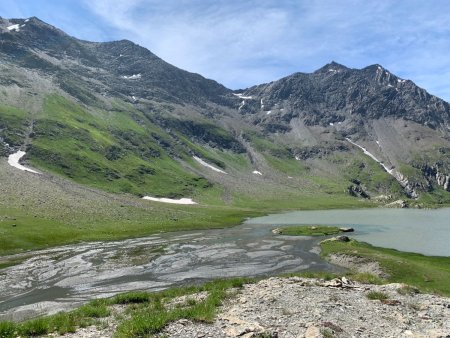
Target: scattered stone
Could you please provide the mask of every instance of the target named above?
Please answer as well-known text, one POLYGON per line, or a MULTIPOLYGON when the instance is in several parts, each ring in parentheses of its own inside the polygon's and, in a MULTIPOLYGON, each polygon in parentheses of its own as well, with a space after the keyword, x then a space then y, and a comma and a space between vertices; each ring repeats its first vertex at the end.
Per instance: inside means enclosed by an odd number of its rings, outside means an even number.
POLYGON ((272 230, 272 233, 275 234, 280 234, 281 233, 281 229, 280 228, 276 228, 272 230))
POLYGON ((341 277, 343 278, 336 278, 330 281, 328 281, 318 284, 325 287, 330 287, 349 288, 353 288, 355 287, 355 283, 345 277, 341 277))
MULTIPOLYGON (((327 281, 297 277, 291 278, 270 278, 254 284, 246 284, 237 295, 226 300, 219 310, 216 319, 211 323, 181 319, 168 324, 156 337, 179 338, 293 338, 319 338, 330 335, 337 338, 350 337, 450 337, 450 323, 449 298, 426 294, 398 294, 396 290, 405 285, 399 284, 378 285, 362 284, 352 281, 345 277, 327 281), (371 291, 382 292, 391 296, 395 295, 396 299, 390 303, 370 301, 365 295, 371 291), (325 283, 338 287, 324 287, 325 283), (410 302, 414 302, 415 306, 411 307, 410 302), (395 304, 395 308, 386 306, 395 304), (275 299, 270 302, 266 299, 275 299)), ((112 316, 105 319, 105 325, 82 328, 75 333, 70 333, 63 336, 51 335, 63 338, 112 337, 117 324, 112 316)))
POLYGON ((339 236, 335 237, 335 240, 341 242, 349 242, 350 240, 350 238, 346 236, 339 236))
POLYGON ((334 324, 331 322, 323 322, 322 324, 323 326, 332 330, 335 332, 343 332, 343 329, 338 326, 339 325, 334 324))
POLYGON ((309 327, 308 327, 304 335, 305 338, 318 338, 322 337, 321 333, 319 328, 315 326, 311 326, 309 327))
POLYGON ((330 238, 329 238, 322 241, 321 243, 324 243, 332 241, 349 242, 350 240, 351 239, 347 236, 338 236, 330 238))
POLYGON ((338 229, 342 232, 354 232, 354 229, 350 227, 342 227, 338 229))
POLYGON ((385 299, 380 301, 382 302, 382 303, 387 305, 391 305, 393 306, 402 304, 399 302, 401 301, 390 299, 385 299))
POLYGON ((403 200, 397 200, 395 201, 385 205, 386 207, 393 208, 408 208, 408 204, 403 200))

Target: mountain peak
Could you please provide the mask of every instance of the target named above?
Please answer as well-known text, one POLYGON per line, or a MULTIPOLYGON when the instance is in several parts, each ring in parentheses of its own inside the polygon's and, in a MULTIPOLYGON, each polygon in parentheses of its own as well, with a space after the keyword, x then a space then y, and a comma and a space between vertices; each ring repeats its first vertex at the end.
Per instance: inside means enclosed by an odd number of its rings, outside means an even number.
POLYGON ((349 69, 349 68, 345 66, 334 61, 331 61, 331 62, 322 67, 314 72, 315 73, 322 73, 335 72, 339 72, 344 71, 349 69))

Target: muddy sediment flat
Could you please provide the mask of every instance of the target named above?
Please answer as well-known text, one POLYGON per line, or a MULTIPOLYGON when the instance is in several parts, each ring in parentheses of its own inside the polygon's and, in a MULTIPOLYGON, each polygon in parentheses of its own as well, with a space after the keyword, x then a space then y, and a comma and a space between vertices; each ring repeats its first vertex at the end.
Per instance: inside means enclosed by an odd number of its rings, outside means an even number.
POLYGON ((215 230, 160 234, 144 238, 105 242, 93 242, 82 244, 65 246, 34 252, 32 257, 17 265, 0 270, 0 290, 0 320, 19 320, 45 314, 49 314, 75 307, 81 303, 94 298, 111 296, 117 293, 134 290, 156 291, 174 286, 219 278, 243 276, 264 276, 273 274, 305 270, 336 271, 341 269, 322 261, 317 253, 319 239, 306 237, 274 236, 270 231, 273 226, 242 225, 234 228, 215 230))

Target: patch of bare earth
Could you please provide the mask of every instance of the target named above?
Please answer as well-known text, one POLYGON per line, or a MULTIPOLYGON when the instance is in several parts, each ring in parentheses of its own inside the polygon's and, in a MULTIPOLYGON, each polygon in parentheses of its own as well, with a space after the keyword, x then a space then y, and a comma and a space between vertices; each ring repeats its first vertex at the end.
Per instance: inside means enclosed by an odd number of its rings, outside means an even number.
POLYGON ((331 263, 336 265, 341 266, 360 273, 368 273, 376 276, 382 278, 387 278, 390 276, 383 271, 378 262, 367 259, 362 257, 358 257, 350 255, 340 254, 331 254, 327 256, 327 260, 331 263))

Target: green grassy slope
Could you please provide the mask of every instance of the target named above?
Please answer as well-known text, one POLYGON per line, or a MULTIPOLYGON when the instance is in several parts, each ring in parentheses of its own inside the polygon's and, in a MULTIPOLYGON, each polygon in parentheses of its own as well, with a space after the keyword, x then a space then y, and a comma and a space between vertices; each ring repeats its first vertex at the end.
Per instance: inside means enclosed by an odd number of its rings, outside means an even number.
MULTIPOLYGON (((209 186, 206 180, 184 170, 176 160, 168 156, 158 143, 162 140, 173 141, 159 129, 144 119, 140 126, 133 118, 133 112, 117 111, 109 112, 97 111, 95 116, 64 98, 59 96, 50 96, 45 101, 42 113, 35 122, 34 135, 28 156, 35 165, 68 177, 80 183, 114 192, 125 192, 141 195, 151 193, 157 196, 175 197, 188 195, 197 189, 203 189, 209 186)), ((181 156, 186 155, 182 151, 181 156)))
MULTIPOLYGON (((0 139, 11 146, 21 146, 27 130, 28 114, 27 112, 21 109, 0 104, 0 139)), ((0 155, 6 155, 6 150, 2 142, 0 142, 0 155)))
POLYGON ((395 250, 375 247, 365 243, 353 240, 349 242, 328 241, 321 244, 322 250, 322 255, 325 257, 331 254, 343 254, 357 257, 365 259, 369 261, 377 261, 383 270, 388 273, 390 282, 400 282, 415 286, 424 292, 438 293, 446 296, 450 295, 450 257, 432 257, 419 254, 402 252, 395 250))

